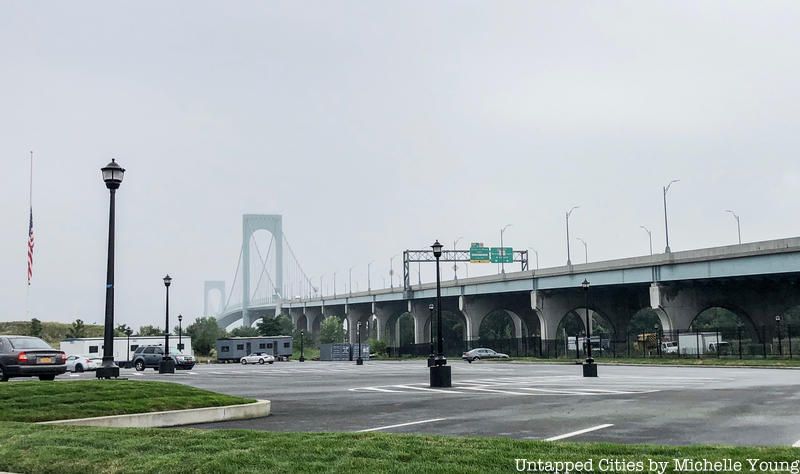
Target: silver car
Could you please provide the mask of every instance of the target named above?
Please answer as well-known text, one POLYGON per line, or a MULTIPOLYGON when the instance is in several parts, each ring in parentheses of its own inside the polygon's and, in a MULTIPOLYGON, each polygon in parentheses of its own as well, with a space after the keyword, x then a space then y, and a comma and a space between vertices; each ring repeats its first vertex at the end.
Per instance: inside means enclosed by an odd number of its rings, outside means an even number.
POLYGON ((256 352, 241 358, 240 361, 242 365, 253 364, 262 364, 267 363, 272 364, 275 362, 275 358, 273 355, 263 352, 256 352))
POLYGON ((499 353, 491 349, 485 348, 476 348, 462 354, 462 359, 470 363, 477 360, 486 359, 495 359, 499 358, 504 359, 508 359, 509 357, 507 354, 499 353))

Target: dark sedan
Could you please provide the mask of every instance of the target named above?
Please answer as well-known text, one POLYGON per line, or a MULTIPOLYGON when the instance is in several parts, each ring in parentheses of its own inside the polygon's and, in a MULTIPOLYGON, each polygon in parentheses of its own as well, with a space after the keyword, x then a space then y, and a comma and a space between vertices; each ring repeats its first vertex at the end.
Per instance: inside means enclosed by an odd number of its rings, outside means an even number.
POLYGON ((66 357, 65 353, 54 349, 40 338, 25 336, 12 336, 0 335, 0 381, 4 382, 13 377, 29 377, 38 376, 40 380, 54 380, 56 376, 66 372, 66 357))

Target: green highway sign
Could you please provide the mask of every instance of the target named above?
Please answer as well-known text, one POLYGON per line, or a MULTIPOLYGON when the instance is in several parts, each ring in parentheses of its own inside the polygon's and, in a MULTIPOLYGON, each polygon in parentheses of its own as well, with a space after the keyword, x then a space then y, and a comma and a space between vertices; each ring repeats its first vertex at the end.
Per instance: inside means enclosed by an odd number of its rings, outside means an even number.
POLYGON ((470 263, 490 263, 490 248, 484 247, 482 243, 472 243, 470 249, 470 263))
POLYGON ((490 250, 490 263, 513 263, 513 247, 491 247, 490 250))

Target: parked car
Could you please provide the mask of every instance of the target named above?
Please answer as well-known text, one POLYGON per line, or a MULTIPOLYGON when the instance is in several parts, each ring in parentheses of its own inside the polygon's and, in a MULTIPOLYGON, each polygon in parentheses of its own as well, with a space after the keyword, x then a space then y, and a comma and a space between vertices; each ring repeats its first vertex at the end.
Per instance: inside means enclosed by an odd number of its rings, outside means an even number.
POLYGON ((66 372, 66 357, 65 353, 52 348, 49 344, 37 337, 21 336, 5 336, 0 336, 0 382, 4 382, 13 377, 29 377, 38 376, 40 380, 54 380, 56 376, 66 372))
POLYGON ((102 365, 102 358, 92 358, 81 355, 72 355, 66 358, 66 365, 67 371, 80 373, 89 370, 95 370, 102 365))
POLYGON ((491 349, 485 348, 476 348, 462 354, 462 359, 470 363, 477 360, 499 358, 508 359, 509 357, 507 354, 499 353, 491 349))
MULTIPOLYGON (((144 345, 138 347, 134 353, 132 359, 133 367, 138 371, 143 371, 147 368, 153 368, 157 370, 161 361, 164 357, 164 353, 163 346, 159 345, 144 345)), ((174 361, 176 369, 183 369, 188 370, 193 368, 196 362, 192 355, 183 354, 176 350, 171 349, 168 357, 174 361)))
POLYGON ((275 358, 273 355, 263 352, 256 352, 249 355, 245 356, 240 359, 241 364, 245 365, 249 363, 254 364, 256 363, 261 364, 267 363, 272 364, 275 362, 275 358))

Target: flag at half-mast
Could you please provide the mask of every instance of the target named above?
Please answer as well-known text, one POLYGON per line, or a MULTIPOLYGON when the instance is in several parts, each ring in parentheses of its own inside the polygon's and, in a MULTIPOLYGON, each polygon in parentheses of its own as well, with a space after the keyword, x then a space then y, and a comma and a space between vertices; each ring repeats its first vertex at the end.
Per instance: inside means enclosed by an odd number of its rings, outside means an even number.
POLYGON ((30 287, 32 276, 33 259, 34 251, 34 236, 33 223, 32 208, 31 206, 29 217, 29 235, 28 240, 27 263, 27 276, 28 284, 30 287))

